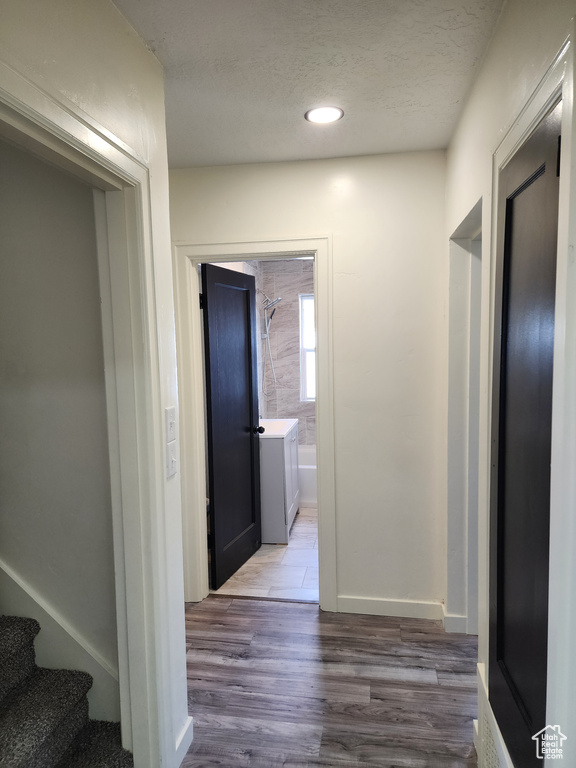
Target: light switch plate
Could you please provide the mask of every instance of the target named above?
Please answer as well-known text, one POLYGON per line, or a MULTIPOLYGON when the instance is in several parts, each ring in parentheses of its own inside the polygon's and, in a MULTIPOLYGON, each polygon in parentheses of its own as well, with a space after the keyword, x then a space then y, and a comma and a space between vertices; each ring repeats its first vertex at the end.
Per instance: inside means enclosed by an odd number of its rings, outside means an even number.
POLYGON ((167 444, 166 449, 166 477, 169 478, 177 474, 177 445, 176 440, 172 442, 167 444))
POLYGON ((166 438, 166 444, 176 440, 176 407, 169 407, 165 409, 166 438))

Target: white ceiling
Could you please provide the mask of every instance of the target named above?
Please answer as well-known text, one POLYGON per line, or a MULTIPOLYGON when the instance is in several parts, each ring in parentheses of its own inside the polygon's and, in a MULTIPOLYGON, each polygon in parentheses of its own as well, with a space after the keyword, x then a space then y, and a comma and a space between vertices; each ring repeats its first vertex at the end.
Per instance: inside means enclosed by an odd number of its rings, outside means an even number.
POLYGON ((168 144, 170 166, 179 167, 309 159, 445 148, 499 15, 503 0, 114 0, 117 6, 165 66, 168 144), (330 126, 313 125, 304 120, 305 110, 317 105, 339 105, 346 111, 343 119, 330 126))

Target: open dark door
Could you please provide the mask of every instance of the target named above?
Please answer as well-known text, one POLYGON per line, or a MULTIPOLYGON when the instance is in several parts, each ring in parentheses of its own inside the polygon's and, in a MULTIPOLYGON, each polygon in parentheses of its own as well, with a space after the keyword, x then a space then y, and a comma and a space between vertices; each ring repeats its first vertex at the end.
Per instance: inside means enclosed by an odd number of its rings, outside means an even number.
POLYGON ((545 119, 500 173, 496 294, 492 444, 490 566, 490 650, 489 679, 490 702, 513 762, 523 768, 541 765, 532 736, 545 727, 547 664, 550 484, 553 352, 559 182, 558 173, 559 164, 561 103, 545 119))
POLYGON ((217 590, 260 546, 261 541, 258 425, 259 421, 256 340, 256 302, 255 280, 252 276, 209 265, 202 265, 202 300, 204 323, 207 399, 207 428, 208 452, 210 587, 217 590))

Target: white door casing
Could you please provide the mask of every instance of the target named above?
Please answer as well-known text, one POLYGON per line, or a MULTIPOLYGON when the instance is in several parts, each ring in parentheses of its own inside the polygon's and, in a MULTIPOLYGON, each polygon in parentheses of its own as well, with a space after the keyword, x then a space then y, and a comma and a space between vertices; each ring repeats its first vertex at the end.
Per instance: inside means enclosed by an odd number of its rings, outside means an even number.
MULTIPOLYGON (((481 420, 481 458, 480 497, 481 515, 479 563, 480 650, 479 677, 481 684, 479 719, 480 762, 489 758, 489 744, 495 745, 501 765, 510 765, 505 747, 490 708, 486 690, 488 606, 488 520, 485 512, 489 495, 490 459, 489 455, 492 369, 492 347, 495 293, 496 211, 499 189, 499 172, 558 100, 562 98, 562 148, 560 166, 560 178, 553 390, 550 526, 550 573, 548 639, 547 723, 559 725, 564 733, 576 733, 576 711, 572 703, 576 672, 576 661, 572 650, 576 619, 573 585, 576 581, 576 561, 574 557, 576 546, 576 477, 574 471, 576 456, 576 403, 573 396, 576 385, 576 261, 573 256, 576 243, 576 167, 574 163, 576 135, 573 124, 574 84, 573 31, 493 154, 491 213, 487 228, 491 233, 490 243, 485 243, 483 302, 482 387, 486 394, 482 397, 481 420)), ((572 749, 566 741, 565 759, 571 761, 572 749)))
MULTIPOLYGON (((45 93, 9 67, 0 62, 0 136, 88 182, 94 190, 103 333, 111 479, 121 707, 124 746, 134 751, 135 764, 142 768, 179 765, 192 739, 191 721, 184 708, 184 727, 174 733, 174 682, 185 674, 185 651, 180 655, 170 633, 180 629, 166 610, 175 585, 167 565, 165 522, 163 425, 151 228, 149 174, 146 164, 128 147, 71 105, 45 93)), ((182 614, 181 643, 184 650, 184 626, 182 614)))
POLYGON ((452 235, 449 244, 450 273, 449 284, 449 347, 447 444, 448 448, 447 529, 447 578, 444 626, 447 631, 478 634, 478 506, 480 361, 481 255, 482 200, 479 200, 452 235))
POLYGON ((283 259, 314 254, 315 305, 317 337, 317 439, 319 554, 319 592, 321 609, 329 611, 337 611, 335 473, 332 330, 332 265, 330 236, 325 237, 212 244, 176 243, 173 252, 181 426, 181 450, 185 585, 186 601, 199 601, 208 595, 206 498, 203 336, 198 298, 199 292, 198 265, 203 262, 229 262, 259 259, 283 259))

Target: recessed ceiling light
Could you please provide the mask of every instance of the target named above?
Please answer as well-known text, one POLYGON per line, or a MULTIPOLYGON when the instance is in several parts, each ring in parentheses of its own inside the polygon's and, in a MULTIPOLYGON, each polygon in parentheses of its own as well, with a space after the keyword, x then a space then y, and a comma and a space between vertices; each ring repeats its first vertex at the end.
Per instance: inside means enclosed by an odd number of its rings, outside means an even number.
POLYGON ((322 124, 334 122, 342 118, 344 113, 342 109, 337 107, 318 107, 310 110, 306 112, 305 117, 310 122, 322 124))

